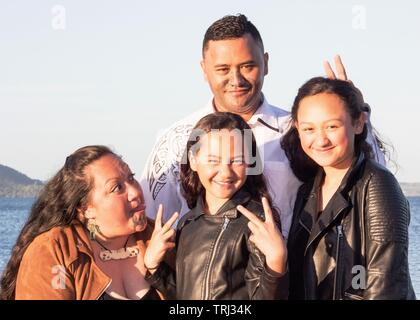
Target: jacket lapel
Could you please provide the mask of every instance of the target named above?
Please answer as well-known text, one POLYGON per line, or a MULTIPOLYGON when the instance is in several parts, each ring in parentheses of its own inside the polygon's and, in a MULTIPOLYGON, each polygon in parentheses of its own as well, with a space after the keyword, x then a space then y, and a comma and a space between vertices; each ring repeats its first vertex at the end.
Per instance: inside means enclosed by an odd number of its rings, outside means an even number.
POLYGON ((312 217, 312 222, 313 224, 306 249, 307 250, 314 241, 321 235, 322 235, 324 230, 328 228, 340 217, 343 212, 347 212, 352 205, 347 199, 348 187, 352 185, 353 180, 364 160, 364 156, 362 152, 353 162, 349 170, 346 174, 337 190, 318 219, 316 218, 318 215, 318 200, 317 193, 314 191, 319 189, 322 180, 323 174, 322 170, 319 171, 313 185, 310 198, 305 206, 303 213, 306 213, 306 225, 309 225, 308 217, 312 217))

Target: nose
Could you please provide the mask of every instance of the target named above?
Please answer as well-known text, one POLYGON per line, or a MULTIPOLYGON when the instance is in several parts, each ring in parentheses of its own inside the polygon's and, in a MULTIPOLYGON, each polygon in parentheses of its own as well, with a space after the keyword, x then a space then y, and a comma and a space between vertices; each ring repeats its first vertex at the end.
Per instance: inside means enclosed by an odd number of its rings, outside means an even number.
POLYGON ((330 141, 327 136, 324 130, 320 130, 316 138, 316 146, 319 147, 324 147, 329 145, 330 143, 330 141))
POLYGON ((232 174, 233 172, 230 164, 222 164, 219 169, 219 176, 224 179, 227 179, 232 177, 232 174))
POLYGON ((230 76, 230 80, 229 82, 231 86, 236 87, 243 87, 246 82, 246 81, 241 73, 239 68, 235 69, 232 69, 230 76))
POLYGON ((137 182, 128 185, 128 199, 131 203, 131 201, 136 201, 136 200, 140 203, 138 204, 144 203, 143 193, 141 188, 139 184, 137 182))

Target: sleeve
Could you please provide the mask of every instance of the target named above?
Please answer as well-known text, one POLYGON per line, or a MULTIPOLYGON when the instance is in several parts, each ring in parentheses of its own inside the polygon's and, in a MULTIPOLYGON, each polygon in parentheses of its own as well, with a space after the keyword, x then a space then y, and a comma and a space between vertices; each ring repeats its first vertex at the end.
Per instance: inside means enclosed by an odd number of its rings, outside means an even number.
POLYGON ((408 202, 403 194, 399 185, 394 176, 388 172, 382 171, 373 175, 369 182, 365 207, 366 249, 366 287, 364 294, 364 299, 409 299, 413 292, 409 273, 408 258, 408 228, 410 215, 408 202))
POLYGON ((374 156, 375 161, 380 164, 384 166, 386 165, 385 156, 383 152, 380 148, 378 142, 375 137, 373 127, 370 120, 371 111, 370 107, 366 102, 365 105, 365 109, 367 129, 367 134, 366 141, 371 145, 374 156))
POLYGON ((179 178, 180 164, 189 134, 188 128, 178 126, 169 130, 159 138, 150 155, 140 181, 144 196, 146 205, 146 213, 148 217, 155 219, 158 206, 162 204, 164 209, 163 218, 163 222, 167 221, 172 214, 176 211, 185 214, 186 202, 181 193, 179 178))
POLYGON ((248 290, 250 300, 286 300, 288 296, 288 271, 284 274, 279 274, 271 270, 265 263, 265 257, 263 254, 248 238, 247 243, 249 253, 249 259, 245 275, 245 279, 248 290))
POLYGON ((165 299, 172 300, 176 300, 176 274, 174 269, 164 261, 160 263, 160 264, 157 270, 152 274, 148 270, 146 273, 145 279, 151 286, 159 291, 164 295, 165 299))
POLYGON ((74 280, 72 275, 68 269, 64 265, 64 260, 57 243, 53 245, 45 243, 40 243, 35 240, 27 249, 24 255, 19 268, 16 284, 15 299, 18 300, 72 300, 76 299, 74 280))

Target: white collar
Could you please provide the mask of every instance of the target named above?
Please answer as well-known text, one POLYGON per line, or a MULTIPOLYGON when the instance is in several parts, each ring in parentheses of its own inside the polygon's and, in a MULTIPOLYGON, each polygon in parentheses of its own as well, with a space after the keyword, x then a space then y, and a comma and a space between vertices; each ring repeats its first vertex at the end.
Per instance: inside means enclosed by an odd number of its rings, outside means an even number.
MULTIPOLYGON (((249 125, 253 126, 262 124, 276 131, 280 130, 278 122, 277 116, 273 107, 269 104, 264 95, 263 96, 263 102, 247 122, 249 125)), ((214 98, 213 96, 207 104, 205 108, 208 114, 216 112, 213 102, 214 98)))

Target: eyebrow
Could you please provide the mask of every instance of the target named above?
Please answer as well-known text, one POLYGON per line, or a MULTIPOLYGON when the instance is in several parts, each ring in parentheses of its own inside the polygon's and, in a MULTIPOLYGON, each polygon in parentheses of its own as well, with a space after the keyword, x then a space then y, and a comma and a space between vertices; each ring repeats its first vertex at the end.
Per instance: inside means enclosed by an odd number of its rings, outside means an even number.
MULTIPOLYGON (((330 119, 322 122, 324 123, 328 122, 335 121, 343 122, 343 120, 338 118, 334 119, 330 119)), ((313 122, 299 122, 299 125, 306 124, 313 124, 313 122)))
MULTIPOLYGON (((124 170, 124 174, 126 170, 129 176, 130 174, 131 176, 132 172, 127 164, 124 164, 122 167, 122 169, 124 170)), ((107 185, 109 181, 117 180, 121 177, 117 176, 117 177, 113 177, 106 180, 104 184, 105 185, 107 185)))
POLYGON ((218 64, 214 66, 214 68, 229 67, 229 65, 227 64, 218 64))
POLYGON ((114 178, 110 178, 105 181, 104 186, 105 186, 110 182, 114 180, 118 180, 120 178, 118 177, 112 177, 114 178))
MULTIPOLYGON (((220 159, 222 157, 215 155, 210 154, 206 157, 211 158, 216 158, 220 159)), ((244 156, 244 154, 240 154, 242 155, 237 155, 231 158, 234 159, 239 158, 243 158, 244 156)))
MULTIPOLYGON (((239 64, 239 66, 242 66, 250 64, 255 64, 257 63, 253 60, 250 60, 239 64)), ((229 67, 229 65, 227 64, 218 64, 214 66, 214 68, 229 67)))

